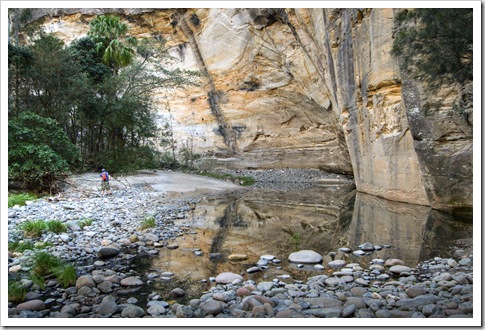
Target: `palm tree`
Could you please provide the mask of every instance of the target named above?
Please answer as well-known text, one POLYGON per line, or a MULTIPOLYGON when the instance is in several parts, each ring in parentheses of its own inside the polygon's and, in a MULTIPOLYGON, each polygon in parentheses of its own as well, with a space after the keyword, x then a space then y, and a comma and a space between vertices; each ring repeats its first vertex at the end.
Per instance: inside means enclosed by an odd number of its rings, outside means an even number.
POLYGON ((127 66, 132 62, 135 52, 133 48, 136 44, 136 39, 127 35, 128 27, 127 25, 121 22, 119 17, 110 15, 101 15, 92 20, 90 24, 90 30, 88 34, 93 39, 96 44, 96 48, 98 52, 102 52, 103 56, 102 59, 104 63, 112 69, 113 75, 117 75, 120 68, 127 66))

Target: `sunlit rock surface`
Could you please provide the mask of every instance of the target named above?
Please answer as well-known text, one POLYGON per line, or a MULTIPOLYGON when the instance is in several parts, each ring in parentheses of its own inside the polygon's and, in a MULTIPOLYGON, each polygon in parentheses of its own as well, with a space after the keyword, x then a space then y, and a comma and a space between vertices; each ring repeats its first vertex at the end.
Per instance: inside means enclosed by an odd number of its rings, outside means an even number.
POLYGON ((193 140, 194 151, 203 155, 201 163, 207 167, 246 168, 279 168, 284 167, 317 168, 331 172, 352 173, 358 190, 389 199, 431 206, 438 209, 468 211, 472 204, 472 102, 466 105, 462 114, 453 110, 453 105, 462 91, 458 86, 434 95, 424 92, 424 82, 413 81, 401 75, 397 60, 391 56, 394 9, 187 9, 40 9, 34 12, 34 19, 41 19, 47 31, 53 32, 68 43, 87 34, 89 21, 97 14, 112 12, 121 15, 135 37, 158 36, 166 39, 170 54, 179 59, 178 67, 204 72, 200 86, 178 91, 159 91, 155 103, 161 115, 167 115, 164 98, 168 100, 175 123, 175 138, 181 143, 193 140), (437 108, 432 105, 442 101, 437 108))

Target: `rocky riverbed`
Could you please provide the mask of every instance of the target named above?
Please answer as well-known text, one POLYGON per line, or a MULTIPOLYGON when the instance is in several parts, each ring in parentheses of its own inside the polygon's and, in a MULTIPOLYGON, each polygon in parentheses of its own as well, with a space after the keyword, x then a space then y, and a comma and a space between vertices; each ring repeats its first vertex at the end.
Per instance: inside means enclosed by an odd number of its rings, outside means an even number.
MULTIPOLYGON (((472 247, 469 240, 457 242, 453 254, 446 258, 435 258, 416 265, 406 265, 399 259, 373 259, 370 264, 346 262, 345 255, 368 255, 377 250, 388 248, 377 242, 362 242, 356 246, 342 247, 334 253, 334 261, 323 263, 315 251, 301 251, 290 256, 296 267, 318 269, 322 273, 304 281, 284 275, 278 276, 269 281, 255 282, 247 278, 251 272, 263 272, 270 267, 279 267, 281 256, 262 255, 255 266, 240 274, 226 272, 203 280, 209 289, 199 296, 192 296, 190 288, 182 284, 169 290, 160 289, 160 283, 175 283, 177 275, 161 269, 140 270, 136 266, 136 259, 154 257, 163 249, 177 249, 176 237, 194 235, 191 228, 175 225, 177 219, 185 219, 203 197, 194 195, 184 198, 155 196, 152 188, 133 185, 122 189, 113 189, 113 196, 101 197, 96 193, 72 189, 53 197, 30 202, 26 206, 9 208, 8 213, 9 241, 29 240, 18 226, 28 220, 59 220, 68 226, 68 232, 59 234, 45 233, 35 241, 53 243, 44 251, 76 265, 78 278, 75 285, 65 288, 52 278, 47 280, 45 290, 40 289, 29 277, 35 252, 30 250, 20 253, 8 253, 9 278, 15 279, 28 289, 26 300, 17 304, 9 303, 8 313, 10 318, 54 318, 63 317, 86 318, 160 318, 333 318, 473 318, 473 260, 472 247), (141 230, 141 225, 149 216, 155 220, 157 226, 141 230), (79 221, 91 219, 91 225, 81 228, 79 221)), ((305 172, 308 182, 313 183, 320 179, 316 173, 305 172)), ((194 249, 194 258, 209 258, 210 256, 194 249)), ((265 177, 279 177, 281 173, 265 173, 265 177)), ((287 177, 302 175, 290 172, 287 177)))

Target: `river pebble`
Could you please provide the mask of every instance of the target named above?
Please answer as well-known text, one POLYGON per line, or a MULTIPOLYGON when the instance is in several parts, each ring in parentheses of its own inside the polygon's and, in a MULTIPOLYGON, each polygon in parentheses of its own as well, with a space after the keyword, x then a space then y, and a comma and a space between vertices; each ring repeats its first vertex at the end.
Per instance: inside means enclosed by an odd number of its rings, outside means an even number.
POLYGON ((290 254, 288 258, 290 262, 299 263, 304 263, 313 264, 320 263, 323 259, 323 257, 318 253, 314 251, 310 250, 300 250, 302 251, 295 252, 290 254))

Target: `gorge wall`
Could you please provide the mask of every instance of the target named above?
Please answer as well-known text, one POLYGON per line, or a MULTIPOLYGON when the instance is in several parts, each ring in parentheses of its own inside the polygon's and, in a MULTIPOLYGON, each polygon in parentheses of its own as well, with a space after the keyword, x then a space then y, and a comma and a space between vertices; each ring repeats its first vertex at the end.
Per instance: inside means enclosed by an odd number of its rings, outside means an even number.
POLYGON ((155 96, 162 115, 167 112, 163 105, 166 99, 174 117, 176 140, 194 142, 194 151, 203 155, 202 161, 206 166, 230 168, 318 168, 325 171, 354 174, 357 190, 393 200, 425 205, 449 211, 472 208, 473 158, 472 103, 467 103, 463 112, 454 111, 453 106, 463 88, 449 88, 440 95, 425 93, 425 82, 414 81, 400 72, 398 60, 390 56, 395 9, 83 9, 41 9, 34 11, 34 20, 41 21, 46 30, 54 33, 67 43, 86 34, 89 28, 89 21, 98 14, 116 12, 130 27, 130 34, 136 37, 161 36, 166 40, 171 55, 179 59, 177 66, 183 69, 197 70, 203 73, 200 85, 183 90, 162 91, 155 96))

